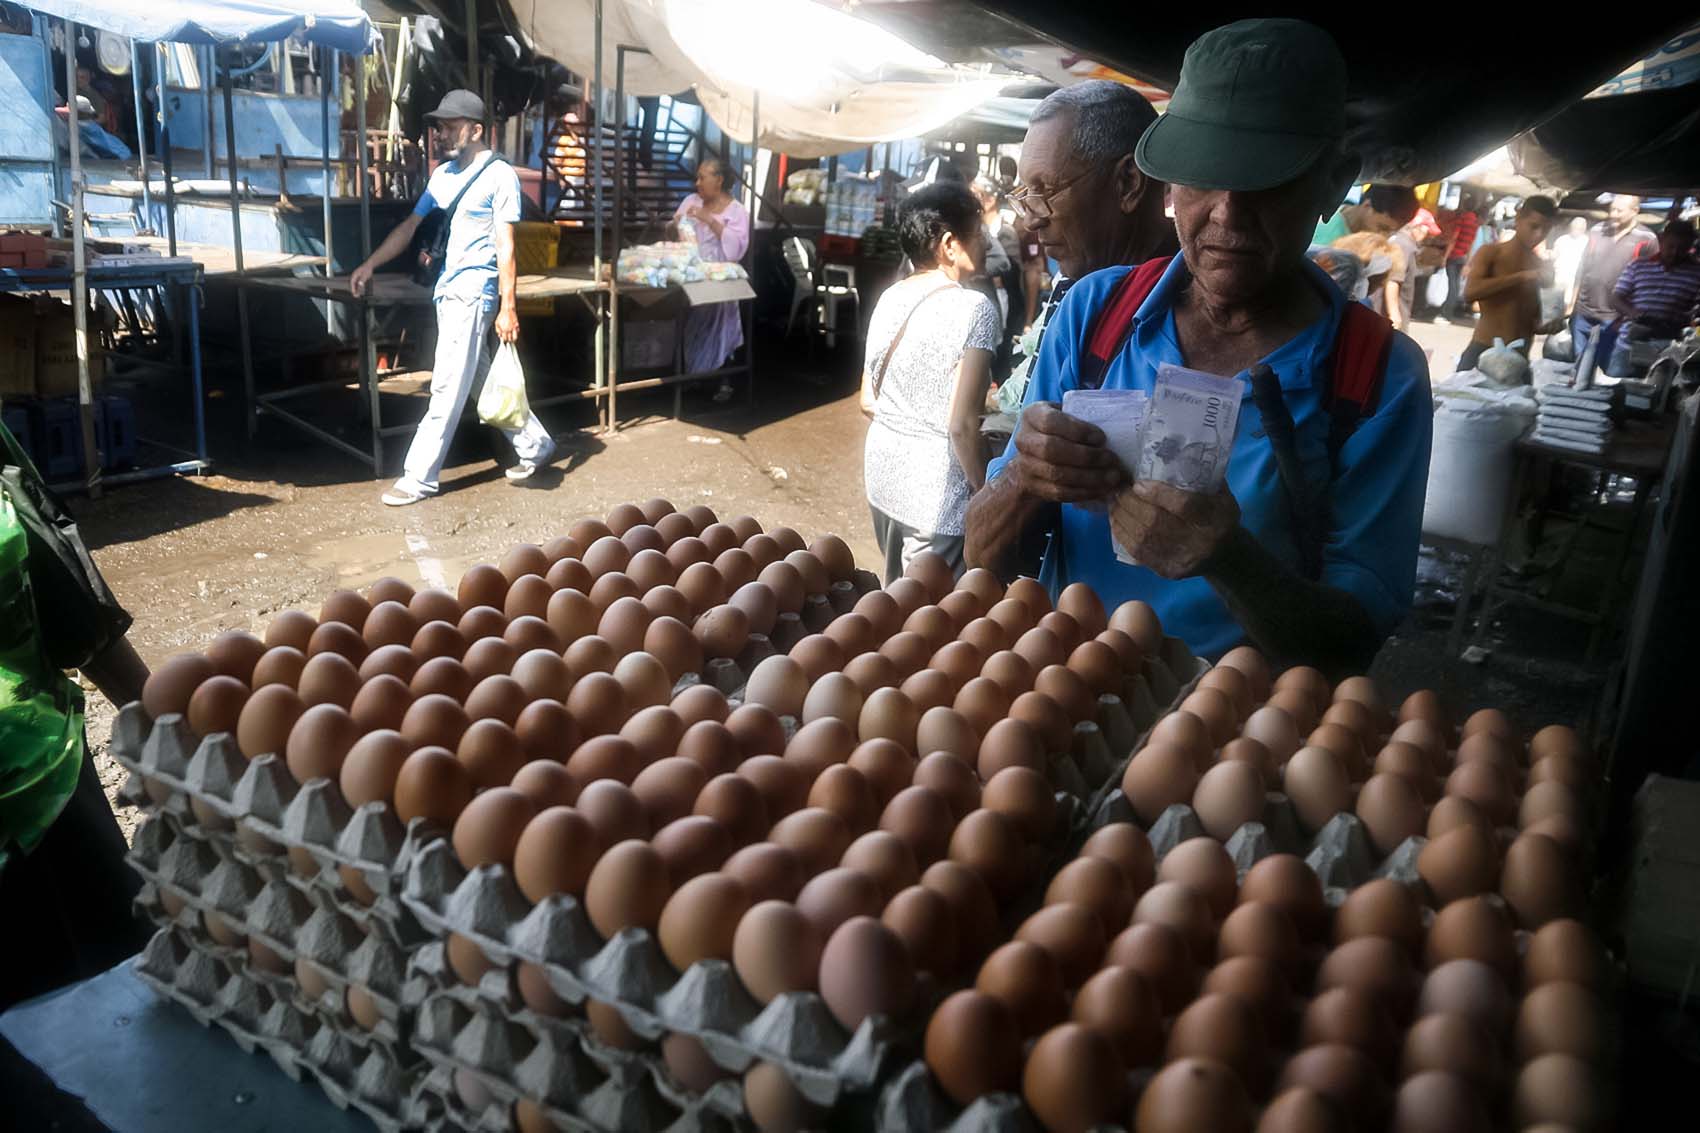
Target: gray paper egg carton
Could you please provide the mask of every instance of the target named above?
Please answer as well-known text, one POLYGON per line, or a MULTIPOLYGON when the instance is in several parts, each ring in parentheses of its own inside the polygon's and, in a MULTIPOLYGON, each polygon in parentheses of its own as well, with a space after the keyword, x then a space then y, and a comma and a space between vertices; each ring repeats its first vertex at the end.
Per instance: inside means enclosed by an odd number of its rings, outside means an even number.
POLYGON ((533 906, 520 894, 506 868, 493 865, 466 872, 445 842, 425 846, 413 860, 403 898, 428 931, 459 934, 477 943, 489 958, 503 967, 522 959, 543 968, 555 993, 570 1004, 594 998, 616 1007, 633 1031, 647 1039, 678 1030, 698 1039, 719 1066, 739 1074, 757 1060, 780 1064, 804 1095, 817 1104, 831 1105, 842 1092, 872 1088, 902 1045, 917 1037, 880 1016, 868 1019, 852 1034, 847 1034, 815 992, 787 993, 764 1007, 750 996, 728 962, 710 959, 676 973, 649 931, 633 927, 604 942, 576 898, 556 894, 533 906))
MULTIPOLYGON (((879 1093, 871 1127, 879 1133, 1043 1133, 1043 1128, 1018 1093, 1002 1092, 982 1096, 964 1108, 942 1092, 923 1061, 917 1060, 907 1066, 879 1093)), ((1154 1075, 1154 1069, 1144 1067, 1128 1072, 1128 1098, 1136 1099, 1154 1075)), ((1093 1133, 1129 1133, 1126 1125, 1108 1123, 1094 1127, 1093 1133)))

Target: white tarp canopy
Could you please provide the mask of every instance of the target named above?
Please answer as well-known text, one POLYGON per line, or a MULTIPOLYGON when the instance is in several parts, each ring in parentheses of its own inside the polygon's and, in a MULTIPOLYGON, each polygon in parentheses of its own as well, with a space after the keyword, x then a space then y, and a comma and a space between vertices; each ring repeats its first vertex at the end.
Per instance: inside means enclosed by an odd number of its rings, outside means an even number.
MULTIPOLYGON (((617 44, 644 47, 650 54, 626 53, 625 90, 632 95, 674 94, 692 89, 708 114, 733 138, 749 143, 759 95, 760 145, 804 158, 846 152, 877 142, 926 134, 996 95, 1010 81, 981 69, 952 66, 910 46, 886 30, 810 0, 604 0, 604 81, 614 87, 617 44)), ((583 75, 594 73, 594 0, 555 0, 515 14, 532 47, 583 75)))
POLYGON ((269 43, 300 34, 309 42, 361 55, 370 50, 374 30, 365 12, 352 0, 24 0, 24 6, 34 11, 144 42, 209 44, 269 43))

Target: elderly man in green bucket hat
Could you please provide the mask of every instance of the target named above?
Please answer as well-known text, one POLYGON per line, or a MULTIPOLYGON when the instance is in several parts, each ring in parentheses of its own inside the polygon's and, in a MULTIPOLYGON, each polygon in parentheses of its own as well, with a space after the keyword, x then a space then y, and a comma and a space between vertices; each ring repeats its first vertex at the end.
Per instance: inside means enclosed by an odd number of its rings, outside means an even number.
POLYGON ((1029 549, 1053 595, 1072 582, 1088 582, 1110 608, 1136 598, 1151 604, 1167 631, 1209 659, 1249 643, 1278 665, 1310 664, 1335 677, 1362 672, 1411 603, 1430 448, 1431 410, 1425 354, 1378 315, 1351 301, 1304 255, 1317 221, 1332 214, 1360 167, 1345 145, 1347 74, 1338 46, 1324 30, 1294 19, 1240 21, 1203 35, 1189 47, 1168 112, 1146 129, 1135 154, 1145 175, 1170 184, 1181 256, 1087 275, 1066 297, 1040 352, 1016 433, 967 513, 967 562, 1012 575, 1029 549), (1174 399, 1189 381, 1241 401, 1236 428, 1192 447, 1211 455, 1220 488, 1150 473, 1176 455, 1153 446, 1155 411, 1132 396, 1093 395, 1092 422, 1062 411, 1064 395, 1081 390, 1126 391, 1174 399))

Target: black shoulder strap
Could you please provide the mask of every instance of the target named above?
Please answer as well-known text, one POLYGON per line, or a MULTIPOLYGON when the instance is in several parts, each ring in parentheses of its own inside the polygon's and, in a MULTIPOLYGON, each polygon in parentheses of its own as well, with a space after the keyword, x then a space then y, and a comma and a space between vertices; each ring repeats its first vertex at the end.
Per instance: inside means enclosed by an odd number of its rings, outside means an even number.
POLYGON ((444 225, 445 231, 463 197, 484 174, 489 168, 498 163, 505 163, 505 159, 493 151, 488 151, 489 156, 482 166, 467 179, 445 210, 444 225))

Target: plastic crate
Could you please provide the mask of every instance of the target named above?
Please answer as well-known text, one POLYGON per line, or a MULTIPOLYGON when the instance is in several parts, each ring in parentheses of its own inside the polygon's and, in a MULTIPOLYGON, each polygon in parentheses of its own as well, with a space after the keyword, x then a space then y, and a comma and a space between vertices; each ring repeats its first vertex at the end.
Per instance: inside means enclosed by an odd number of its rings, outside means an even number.
POLYGON ((0 411, 0 420, 15 439, 33 463, 39 463, 34 441, 34 430, 29 411, 25 406, 16 404, 6 404, 0 411))
POLYGON ((132 404, 126 396, 107 394, 98 398, 95 405, 95 416, 97 443, 100 448, 103 469, 113 470, 134 464, 137 442, 135 415, 132 404))
POLYGON ((83 456, 79 408, 77 400, 61 398, 37 402, 32 409, 37 442, 36 463, 39 471, 50 483, 79 477, 83 466, 83 456))
MULTIPOLYGON (((552 222, 522 222, 515 224, 515 258, 517 271, 522 274, 544 272, 556 268, 559 262, 560 228, 552 222)), ((516 304, 517 312, 523 316, 552 315, 555 310, 554 298, 521 299, 516 304)))

